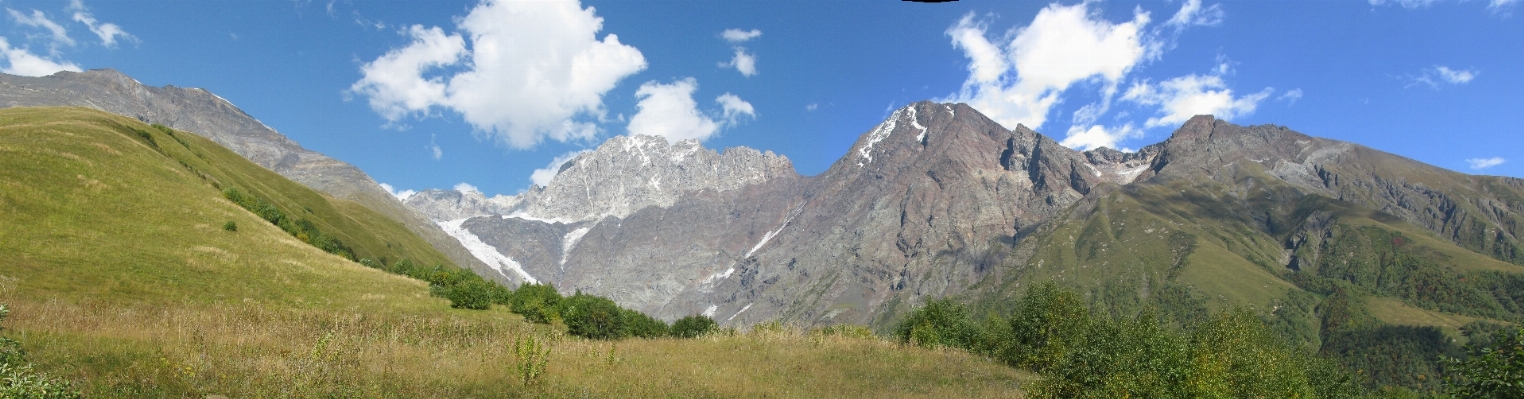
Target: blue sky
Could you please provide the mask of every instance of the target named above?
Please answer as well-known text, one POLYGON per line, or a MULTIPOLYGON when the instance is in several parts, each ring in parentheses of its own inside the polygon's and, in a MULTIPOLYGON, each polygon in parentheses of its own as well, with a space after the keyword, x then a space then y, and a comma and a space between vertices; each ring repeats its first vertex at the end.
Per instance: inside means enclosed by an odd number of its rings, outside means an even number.
POLYGON ((1418 0, 1263 2, 1056 2, 963 1, 958 3, 731 1, 356 2, 352 1, 0 1, 0 72, 36 75, 63 69, 115 68, 147 84, 208 88, 308 148, 354 164, 398 191, 471 185, 488 194, 514 194, 529 186, 536 171, 611 137, 632 132, 701 139, 708 148, 746 146, 787 155, 803 175, 819 174, 895 108, 921 99, 966 102, 1009 127, 1021 122, 1074 148, 1110 147, 1134 149, 1163 140, 1192 113, 1211 113, 1240 124, 1278 124, 1315 136, 1351 141, 1465 173, 1524 177, 1524 6, 1517 0, 1418 0))

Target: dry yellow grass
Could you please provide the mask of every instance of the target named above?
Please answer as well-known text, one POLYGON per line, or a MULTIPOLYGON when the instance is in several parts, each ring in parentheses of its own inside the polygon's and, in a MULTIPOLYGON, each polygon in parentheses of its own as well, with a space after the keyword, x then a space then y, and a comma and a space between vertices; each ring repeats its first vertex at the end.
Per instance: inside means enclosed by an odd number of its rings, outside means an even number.
POLYGON ((128 306, 95 302, 37 301, 0 294, 0 301, 13 304, 12 335, 26 343, 38 365, 53 374, 81 382, 87 396, 138 396, 196 397, 217 394, 233 397, 853 397, 1022 397, 1020 386, 1036 377, 964 352, 907 347, 875 337, 847 337, 784 327, 688 339, 592 341, 569 337, 552 327, 528 324, 498 307, 486 312, 443 312, 427 315, 380 315, 358 311, 273 309, 253 304, 201 306, 144 305, 128 306), (535 337, 552 348, 546 376, 540 385, 527 387, 513 369, 519 360, 511 349, 516 338, 535 337))

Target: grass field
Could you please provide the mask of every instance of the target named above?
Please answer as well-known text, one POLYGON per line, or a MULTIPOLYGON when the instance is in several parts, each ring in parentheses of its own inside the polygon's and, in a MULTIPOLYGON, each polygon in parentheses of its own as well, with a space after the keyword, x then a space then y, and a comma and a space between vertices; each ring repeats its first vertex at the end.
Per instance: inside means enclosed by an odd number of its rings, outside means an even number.
POLYGON ((586 341, 566 336, 563 328, 531 324, 500 307, 484 311, 450 309, 446 300, 429 296, 426 283, 364 267, 308 245, 221 197, 219 186, 236 186, 274 202, 287 214, 307 217, 354 248, 360 256, 409 257, 431 263, 444 259, 399 225, 361 207, 312 192, 192 134, 169 134, 131 119, 80 108, 0 109, 0 302, 12 306, 4 333, 22 342, 40 371, 71 380, 89 397, 452 397, 581 396, 694 397, 1021 397, 1020 386, 1036 377, 967 353, 906 347, 877 338, 828 335, 779 326, 689 340, 586 341), (530 338, 550 348, 544 375, 528 385, 517 368, 525 360, 513 346, 530 338), (237 231, 222 228, 231 220, 237 231))

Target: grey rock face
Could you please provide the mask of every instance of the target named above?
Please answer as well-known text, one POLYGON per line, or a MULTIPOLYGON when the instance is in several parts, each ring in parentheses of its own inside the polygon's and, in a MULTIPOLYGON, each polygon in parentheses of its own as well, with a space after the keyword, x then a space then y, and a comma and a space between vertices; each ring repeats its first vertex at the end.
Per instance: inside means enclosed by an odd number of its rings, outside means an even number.
POLYGON ((402 223, 458 264, 485 272, 486 266, 469 254, 460 244, 422 216, 404 206, 362 171, 352 165, 306 149, 245 113, 229 102, 202 88, 150 87, 114 70, 102 69, 80 73, 61 72, 45 77, 28 77, 0 74, 0 107, 47 106, 81 106, 136 118, 149 123, 156 123, 201 135, 260 165, 302 184, 335 197, 355 201, 402 223))
POLYGON ((823 323, 872 321, 887 302, 956 293, 979 279, 1004 257, 1025 228, 1035 226, 1084 196, 1098 184, 1124 184, 1148 173, 1154 152, 1074 151, 1026 128, 1005 129, 967 106, 924 102, 908 106, 862 136, 847 155, 818 177, 800 177, 784 157, 744 148, 715 152, 690 141, 670 145, 656 137, 617 137, 567 163, 547 187, 537 187, 517 197, 482 198, 474 193, 425 192, 407 201, 440 221, 473 215, 463 224, 477 239, 509 257, 537 280, 553 283, 561 290, 595 293, 668 320, 695 313, 710 314, 725 323, 742 325, 777 318, 823 323))

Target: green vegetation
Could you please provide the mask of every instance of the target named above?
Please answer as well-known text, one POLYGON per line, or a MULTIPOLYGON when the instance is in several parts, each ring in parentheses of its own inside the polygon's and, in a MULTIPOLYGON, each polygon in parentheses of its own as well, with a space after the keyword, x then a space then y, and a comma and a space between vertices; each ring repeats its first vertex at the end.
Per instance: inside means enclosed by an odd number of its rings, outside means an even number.
POLYGON ((1517 398, 1524 397, 1524 327, 1511 330, 1499 329, 1492 333, 1489 340, 1482 342, 1474 341, 1467 345, 1467 355, 1464 360, 1452 359, 1448 362, 1455 370, 1452 376, 1446 379, 1453 395, 1465 398, 1517 398))
POLYGON ((1126 319, 1092 314, 1079 294, 1050 283, 1031 288, 1008 315, 992 315, 979 322, 971 319, 963 305, 947 300, 934 301, 914 311, 896 331, 896 339, 921 346, 948 346, 966 349, 1017 367, 1032 369, 1045 377, 1032 386, 1031 393, 1037 397, 1065 398, 1170 397, 1353 397, 1362 394, 1353 374, 1343 371, 1333 363, 1292 346, 1268 329, 1255 313, 1225 310, 1186 330, 1171 329, 1148 309, 1126 319))
MULTIPOLYGON (((977 356, 901 346, 866 334, 862 326, 803 331, 795 328, 705 334, 696 339, 650 338, 595 340, 573 337, 555 305, 546 310, 548 324, 534 323, 500 305, 477 311, 483 287, 401 226, 354 203, 323 196, 255 165, 196 135, 163 130, 126 118, 81 108, 20 108, 0 110, 0 301, 14 309, 5 334, 21 343, 34 372, 69 383, 86 397, 610 397, 1019 397, 1032 375, 977 356), (288 218, 303 218, 353 251, 358 263, 317 248, 227 199, 222 190, 231 187, 274 206, 288 218), (515 355, 515 343, 532 340, 544 355, 515 355), (531 363, 529 384, 516 366, 531 363), (235 234, 221 228, 231 220, 238 228, 235 234)), ((537 288, 510 291, 486 284, 492 304, 515 303, 537 288)), ((654 337, 657 325, 623 313, 631 337, 654 337)))
POLYGON ((700 315, 689 315, 674 322, 671 328, 671 335, 680 338, 696 338, 719 330, 717 323, 712 319, 708 317, 700 315))
MULTIPOLYGON (((21 398, 54 399, 79 398, 80 394, 72 390, 71 384, 67 381, 60 380, 35 371, 32 366, 26 359, 26 355, 19 342, 4 336, 0 336, 0 398, 21 398)), ((7 317, 10 311, 6 305, 0 305, 0 321, 7 317)))

